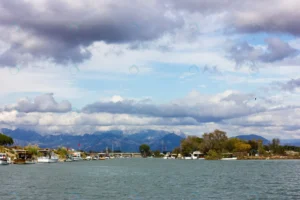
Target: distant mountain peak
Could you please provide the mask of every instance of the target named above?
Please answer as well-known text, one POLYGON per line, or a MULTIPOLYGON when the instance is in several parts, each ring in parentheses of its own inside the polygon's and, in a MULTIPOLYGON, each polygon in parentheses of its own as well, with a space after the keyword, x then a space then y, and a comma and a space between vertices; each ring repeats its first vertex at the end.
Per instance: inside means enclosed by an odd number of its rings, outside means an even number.
POLYGON ((250 134, 246 135, 239 135, 234 137, 241 139, 242 140, 262 140, 265 145, 269 144, 270 142, 269 140, 261 136, 254 134, 250 134))

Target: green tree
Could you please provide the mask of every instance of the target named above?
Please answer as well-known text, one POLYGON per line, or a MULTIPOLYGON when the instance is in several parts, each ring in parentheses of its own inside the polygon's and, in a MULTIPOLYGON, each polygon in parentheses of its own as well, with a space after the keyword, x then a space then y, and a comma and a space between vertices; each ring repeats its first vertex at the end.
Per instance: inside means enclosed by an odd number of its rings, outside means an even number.
POLYGON ((240 142, 240 139, 236 138, 230 138, 225 142, 225 146, 224 144, 226 150, 229 152, 233 152, 235 150, 236 146, 237 143, 240 142))
POLYGON ((260 141, 263 142, 260 140, 248 140, 247 144, 248 143, 251 147, 251 151, 252 149, 257 151, 258 149, 259 143, 260 141))
POLYGON ((237 152, 247 152, 251 149, 251 145, 248 144, 242 141, 237 141, 239 142, 235 143, 235 147, 234 151, 237 152))
POLYGON ((28 153, 33 155, 33 157, 37 157, 39 154, 39 150, 40 148, 36 145, 29 145, 25 147, 25 151, 26 149, 28 153))
MULTIPOLYGON (((183 156, 189 156, 193 151, 197 151, 200 150, 201 146, 201 144, 203 141, 203 139, 195 136, 188 136, 187 138, 181 141, 181 151, 183 156)), ((178 149, 177 150, 178 152, 178 149)), ((179 150, 180 152, 180 149, 179 150)))
POLYGON ((14 144, 14 142, 12 138, 1 133, 0 134, 0 145, 10 145, 14 144))
POLYGON ((228 139, 226 133, 226 132, 216 129, 214 132, 210 133, 204 133, 203 136, 203 143, 201 146, 201 150, 202 152, 206 153, 210 150, 213 150, 219 153, 223 151, 225 148, 225 144, 228 139))
POLYGON ((222 155, 216 151, 214 150, 209 150, 207 153, 206 157, 205 158, 205 159, 210 160, 218 160, 222 158, 222 155))
POLYGON ((155 158, 156 157, 161 157, 160 152, 161 151, 157 150, 153 152, 155 158))
POLYGON ((176 147, 172 152, 172 153, 177 154, 177 155, 181 153, 180 147, 176 147))
POLYGON ((275 137, 272 141, 272 143, 270 145, 270 150, 275 154, 284 155, 285 153, 284 147, 280 146, 280 139, 276 138, 275 137))
POLYGON ((61 159, 66 159, 68 154, 68 152, 67 148, 63 147, 59 147, 55 152, 59 157, 61 159))
POLYGON ((263 144, 263 141, 261 140, 256 141, 258 142, 258 150, 257 150, 260 156, 261 155, 266 155, 266 150, 263 144))
POLYGON ((146 157, 150 155, 151 154, 150 147, 150 146, 146 144, 142 144, 141 146, 140 144, 139 150, 143 157, 146 157))

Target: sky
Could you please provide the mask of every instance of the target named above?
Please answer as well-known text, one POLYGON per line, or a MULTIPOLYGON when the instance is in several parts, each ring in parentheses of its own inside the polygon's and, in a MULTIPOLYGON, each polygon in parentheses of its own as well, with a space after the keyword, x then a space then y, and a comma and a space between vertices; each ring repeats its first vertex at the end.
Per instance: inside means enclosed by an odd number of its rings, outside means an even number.
POLYGON ((300 54, 300 31, 299 16, 300 2, 295 0, 230 0, 164 0, 121 0, 76 0, 1 0, 0 5, 0 128, 35 130, 43 135, 52 134, 68 134, 79 135, 98 131, 121 130, 127 133, 134 133, 145 129, 162 130, 200 136, 204 133, 219 129, 226 131, 229 137, 244 134, 257 134, 267 138, 300 139, 300 54))

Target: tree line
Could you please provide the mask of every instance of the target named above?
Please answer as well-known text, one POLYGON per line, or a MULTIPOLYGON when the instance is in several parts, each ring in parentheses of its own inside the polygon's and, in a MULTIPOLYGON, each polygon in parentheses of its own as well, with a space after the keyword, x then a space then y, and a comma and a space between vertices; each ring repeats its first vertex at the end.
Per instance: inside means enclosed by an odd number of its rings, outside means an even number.
POLYGON ((1 146, 12 145, 14 144, 14 142, 12 138, 1 133, 0 134, 0 144, 1 146))
MULTIPOLYGON (((183 156, 190 156, 193 151, 199 151, 206 155, 206 159, 218 159, 222 158, 222 154, 227 153, 232 153, 238 156, 254 156, 258 154, 262 156, 281 155, 282 156, 286 155, 286 151, 294 151, 300 153, 300 147, 285 145, 284 146, 280 145, 280 139, 276 138, 272 139, 271 144, 263 144, 263 140, 242 140, 238 138, 228 138, 227 133, 221 130, 217 129, 210 133, 205 133, 200 137, 194 136, 190 136, 180 141, 180 147, 177 147, 171 152, 175 154, 180 154, 183 156)), ((160 150, 152 151, 151 150, 148 144, 142 144, 139 149, 142 156, 145 157, 153 155, 155 157, 161 157, 160 150)))
POLYGON ((173 153, 180 154, 184 156, 189 156, 194 151, 200 151, 206 155, 208 159, 211 158, 217 158, 221 157, 223 153, 234 153, 237 155, 243 156, 248 155, 253 156, 257 154, 265 156, 272 155, 286 155, 286 151, 289 150, 293 151, 300 152, 300 147, 290 146, 287 145, 283 146, 280 145, 280 139, 276 138, 273 139, 270 144, 263 144, 263 140, 249 140, 247 141, 236 138, 228 138, 226 132, 217 129, 210 133, 204 133, 201 137, 193 136, 189 136, 181 141, 180 146, 174 149, 173 153))

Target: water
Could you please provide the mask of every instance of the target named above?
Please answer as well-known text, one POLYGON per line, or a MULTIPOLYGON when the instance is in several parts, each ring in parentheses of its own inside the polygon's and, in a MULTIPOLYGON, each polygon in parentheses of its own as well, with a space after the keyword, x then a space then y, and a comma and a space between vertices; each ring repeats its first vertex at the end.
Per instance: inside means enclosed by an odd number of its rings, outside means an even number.
POLYGON ((206 199, 226 199, 230 200, 234 199, 238 200, 249 199, 300 199, 300 161, 296 160, 286 160, 276 161, 272 160, 254 161, 216 161, 194 160, 167 160, 150 158, 148 159, 117 159, 101 161, 87 161, 66 163, 0 166, 0 200, 7 200, 109 200, 146 200, 150 199, 159 200, 177 200, 187 199, 191 200, 206 199))

